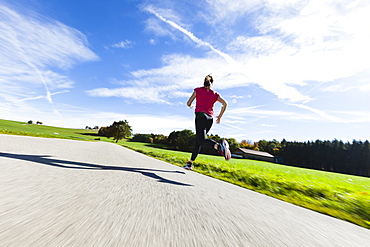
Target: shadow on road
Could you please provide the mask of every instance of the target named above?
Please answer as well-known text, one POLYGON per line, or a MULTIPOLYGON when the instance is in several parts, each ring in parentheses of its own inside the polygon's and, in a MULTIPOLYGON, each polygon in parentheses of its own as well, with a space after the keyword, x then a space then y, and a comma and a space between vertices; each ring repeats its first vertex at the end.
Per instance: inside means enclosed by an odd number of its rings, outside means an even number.
POLYGON ((129 172, 140 173, 145 176, 158 180, 158 182, 186 186, 193 186, 191 185, 182 183, 167 179, 160 176, 153 172, 176 173, 185 174, 185 172, 177 171, 171 171, 141 168, 123 167, 115 166, 97 165, 95 164, 64 160, 49 158, 53 156, 47 155, 36 155, 16 154, 6 153, 0 152, 0 157, 12 158, 13 159, 24 160, 38 163, 62 168, 77 169, 100 170, 109 170, 124 171, 129 172))

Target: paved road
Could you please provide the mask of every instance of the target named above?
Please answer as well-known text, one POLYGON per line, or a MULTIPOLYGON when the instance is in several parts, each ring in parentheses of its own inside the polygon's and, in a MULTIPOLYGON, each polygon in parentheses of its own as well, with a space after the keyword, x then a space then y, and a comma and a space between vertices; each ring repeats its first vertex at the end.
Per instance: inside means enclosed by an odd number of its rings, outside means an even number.
POLYGON ((300 246, 326 246, 370 246, 370 231, 346 222, 289 204, 275 199, 162 162, 113 144, 101 142, 89 142, 0 135, 0 246, 159 246, 300 246))

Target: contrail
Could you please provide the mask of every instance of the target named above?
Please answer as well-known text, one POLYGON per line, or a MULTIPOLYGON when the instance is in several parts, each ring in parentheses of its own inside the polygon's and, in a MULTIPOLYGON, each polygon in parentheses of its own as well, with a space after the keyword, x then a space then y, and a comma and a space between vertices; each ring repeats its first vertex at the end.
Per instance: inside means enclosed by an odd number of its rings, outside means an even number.
MULTIPOLYGON (((176 29, 180 31, 190 38, 191 40, 200 45, 202 45, 208 47, 213 51, 218 54, 222 57, 231 65, 235 68, 241 68, 242 66, 241 64, 234 59, 229 55, 215 48, 209 43, 202 40, 198 38, 192 33, 174 22, 165 18, 154 11, 152 8, 149 7, 145 9, 151 13, 164 22, 170 25, 176 29)), ((304 109, 308 110, 322 117, 330 120, 334 122, 349 124, 346 121, 338 117, 329 115, 323 111, 301 104, 291 104, 291 105, 304 109)), ((274 94, 278 96, 275 92, 271 91, 274 94)), ((259 85, 263 88, 264 88, 263 85, 259 85)), ((241 73, 245 75, 245 73, 241 72, 241 73)))
MULTIPOLYGON (((33 64, 32 64, 28 59, 27 64, 30 66, 35 70, 43 83, 46 91, 46 98, 49 102, 50 103, 53 105, 53 101, 51 95, 51 93, 45 80, 44 77, 39 69, 33 64)), ((28 58, 26 55, 27 54, 23 54, 24 56, 28 58)))
MULTIPOLYGON (((23 101, 34 100, 45 98, 47 98, 43 95, 38 96, 29 98, 25 98, 18 101, 22 101, 21 102, 23 101)), ((53 93, 52 92, 50 96, 63 93, 69 92, 68 90, 64 90, 62 91, 53 93)))
MULTIPOLYGON (((52 95, 49 89, 44 77, 41 72, 37 67, 36 65, 32 63, 24 50, 19 43, 19 42, 18 38, 14 35, 11 35, 14 37, 12 37, 14 41, 13 43, 17 49, 18 53, 23 57, 25 63, 35 71, 37 71, 36 72, 38 76, 41 80, 44 86, 46 93, 45 97, 52 106, 53 110, 53 112, 59 116, 61 116, 60 112, 55 108, 52 98, 52 95)), ((15 32, 8 32, 13 34, 15 32)))
POLYGON ((232 58, 232 57, 225 53, 215 48, 209 43, 202 40, 198 38, 192 33, 180 26, 172 21, 168 20, 157 13, 153 10, 149 8, 147 8, 147 11, 153 14, 158 18, 164 22, 168 23, 170 25, 180 31, 186 35, 192 40, 196 43, 200 45, 206 46, 208 47, 216 53, 218 54, 226 60, 229 64, 234 65, 241 65, 236 61, 232 58))
MULTIPOLYGON (((37 66, 32 63, 31 62, 28 57, 25 53, 21 47, 18 47, 21 49, 20 53, 24 56, 25 60, 26 63, 32 68, 36 71, 44 86, 46 93, 45 97, 51 105, 54 113, 60 117, 62 117, 61 113, 56 109, 52 99, 52 95, 49 89, 44 77, 41 72, 37 67, 37 66)), ((19 46, 18 43, 17 46, 19 46)))
POLYGON ((304 109, 308 110, 324 118, 325 118, 334 122, 348 124, 348 122, 338 117, 330 115, 325 112, 308 106, 301 104, 290 104, 290 105, 298 107, 304 109))

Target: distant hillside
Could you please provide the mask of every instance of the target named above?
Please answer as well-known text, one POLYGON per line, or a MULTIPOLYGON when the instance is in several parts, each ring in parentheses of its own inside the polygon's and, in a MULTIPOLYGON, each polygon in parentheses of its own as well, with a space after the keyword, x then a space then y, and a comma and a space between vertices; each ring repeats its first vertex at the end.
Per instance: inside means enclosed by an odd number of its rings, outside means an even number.
POLYGON ((55 127, 37 124, 29 124, 26 122, 13 121, 9 120, 4 120, 0 119, 0 134, 9 134, 16 135, 33 136, 51 138, 73 139, 80 140, 94 140, 100 138, 97 134, 98 130, 82 129, 74 129, 55 127))

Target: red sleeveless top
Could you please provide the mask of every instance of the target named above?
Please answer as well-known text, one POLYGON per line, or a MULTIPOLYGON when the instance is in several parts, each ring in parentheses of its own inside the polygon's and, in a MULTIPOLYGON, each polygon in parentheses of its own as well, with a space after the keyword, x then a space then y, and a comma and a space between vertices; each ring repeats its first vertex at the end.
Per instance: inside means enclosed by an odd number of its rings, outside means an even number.
POLYGON ((213 116, 214 112, 213 108, 216 101, 218 100, 219 94, 215 91, 211 89, 208 89, 204 87, 201 87, 193 89, 196 93, 196 105, 195 112, 203 112, 209 115, 209 116, 213 116))

